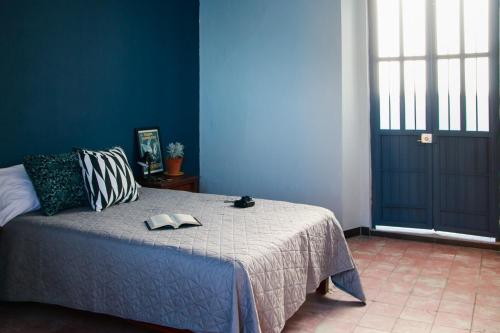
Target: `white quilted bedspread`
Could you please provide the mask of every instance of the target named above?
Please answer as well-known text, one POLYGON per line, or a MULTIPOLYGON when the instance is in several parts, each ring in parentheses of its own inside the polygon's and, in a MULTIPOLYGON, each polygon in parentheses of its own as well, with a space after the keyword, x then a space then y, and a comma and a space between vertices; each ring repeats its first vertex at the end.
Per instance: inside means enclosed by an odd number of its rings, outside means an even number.
POLYGON ((256 200, 256 206, 248 209, 238 209, 223 201, 230 197, 164 190, 141 189, 140 199, 136 202, 115 206, 98 213, 85 209, 71 210, 52 217, 43 216, 37 213, 21 216, 8 223, 0 234, 0 299, 14 301, 33 301, 54 304, 172 327, 189 329, 198 332, 280 332, 286 322, 305 300, 306 294, 314 291, 320 282, 329 276, 344 289, 363 299, 359 278, 339 224, 331 211, 313 206, 266 200, 256 200), (187 213, 196 217, 204 224, 200 227, 149 231, 143 222, 150 216, 166 212, 187 213))

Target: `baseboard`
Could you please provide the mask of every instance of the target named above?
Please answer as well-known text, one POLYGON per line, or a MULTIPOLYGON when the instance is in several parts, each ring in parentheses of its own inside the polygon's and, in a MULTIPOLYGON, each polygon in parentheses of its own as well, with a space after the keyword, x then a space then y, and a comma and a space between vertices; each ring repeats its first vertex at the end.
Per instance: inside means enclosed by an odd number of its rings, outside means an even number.
POLYGON ((344 230, 344 234, 345 238, 350 238, 363 235, 364 236, 369 236, 370 234, 370 229, 367 227, 355 227, 357 228, 347 229, 349 230, 344 230))
POLYGON ((350 238, 358 236, 362 235, 361 234, 361 228, 359 227, 357 228, 355 228, 342 231, 344 232, 345 239, 350 238))

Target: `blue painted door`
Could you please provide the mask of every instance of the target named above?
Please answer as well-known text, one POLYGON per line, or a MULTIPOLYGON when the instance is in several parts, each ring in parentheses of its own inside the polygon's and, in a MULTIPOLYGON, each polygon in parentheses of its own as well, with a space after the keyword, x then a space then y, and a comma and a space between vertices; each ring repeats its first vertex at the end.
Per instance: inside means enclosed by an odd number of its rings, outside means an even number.
POLYGON ((370 12, 370 68, 372 144, 373 224, 377 225, 431 229, 495 237, 498 231, 497 189, 498 113, 498 0, 374 0, 369 2, 370 12))

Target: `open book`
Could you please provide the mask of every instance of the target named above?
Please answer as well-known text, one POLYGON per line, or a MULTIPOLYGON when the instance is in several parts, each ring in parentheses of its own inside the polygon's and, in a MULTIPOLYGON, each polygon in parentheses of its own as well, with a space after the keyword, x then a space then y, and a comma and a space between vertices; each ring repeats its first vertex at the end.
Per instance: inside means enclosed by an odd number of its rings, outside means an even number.
POLYGON ((151 230, 157 229, 166 226, 170 226, 176 229, 183 225, 191 225, 200 226, 202 225, 197 219, 190 215, 186 214, 160 214, 151 217, 146 221, 147 227, 151 230))

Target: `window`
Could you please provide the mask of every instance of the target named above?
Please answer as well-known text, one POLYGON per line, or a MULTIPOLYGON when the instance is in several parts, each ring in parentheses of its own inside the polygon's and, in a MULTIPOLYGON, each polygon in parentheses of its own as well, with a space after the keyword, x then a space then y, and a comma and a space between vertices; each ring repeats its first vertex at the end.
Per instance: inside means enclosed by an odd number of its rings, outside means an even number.
POLYGON ((489 131, 490 59, 490 14, 491 0, 369 0, 371 7, 371 28, 375 37, 372 43, 372 64, 376 79, 372 83, 372 89, 377 92, 380 130, 430 130, 430 124, 436 123, 435 127, 441 131, 489 131))

